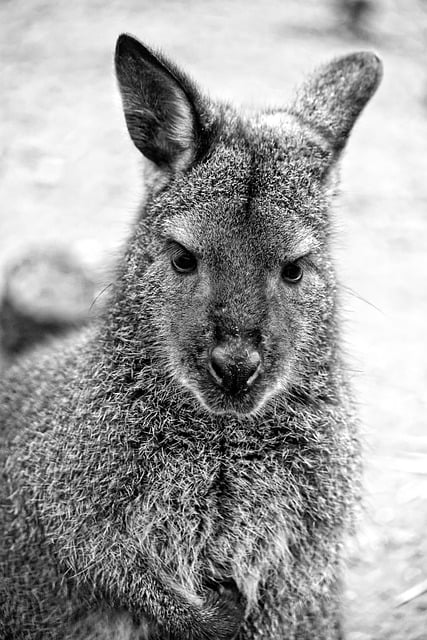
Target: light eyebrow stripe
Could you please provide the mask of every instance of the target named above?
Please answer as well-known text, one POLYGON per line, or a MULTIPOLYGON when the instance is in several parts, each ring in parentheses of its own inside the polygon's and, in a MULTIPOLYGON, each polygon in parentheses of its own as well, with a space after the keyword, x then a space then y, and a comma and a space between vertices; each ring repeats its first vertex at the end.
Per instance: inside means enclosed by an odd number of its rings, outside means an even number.
POLYGON ((308 237, 304 237, 296 237, 294 242, 288 243, 287 248, 286 257, 296 259, 303 257, 319 249, 321 243, 312 236, 308 237))
MULTIPOLYGON (((199 250, 195 247, 194 238, 194 226, 191 226, 188 221, 183 215, 171 221, 167 221, 164 225, 162 234, 165 241, 174 242, 183 246, 183 248, 192 253, 199 259, 201 255, 199 250)), ((292 261, 303 257, 319 249, 321 244, 314 236, 307 234, 307 231, 301 231, 296 233, 285 245, 284 259, 292 261)))
POLYGON ((191 232, 191 230, 187 220, 182 216, 180 219, 166 222, 163 227, 162 234, 165 241, 175 242, 182 245, 186 249, 194 254, 198 253, 194 246, 194 226, 191 232))

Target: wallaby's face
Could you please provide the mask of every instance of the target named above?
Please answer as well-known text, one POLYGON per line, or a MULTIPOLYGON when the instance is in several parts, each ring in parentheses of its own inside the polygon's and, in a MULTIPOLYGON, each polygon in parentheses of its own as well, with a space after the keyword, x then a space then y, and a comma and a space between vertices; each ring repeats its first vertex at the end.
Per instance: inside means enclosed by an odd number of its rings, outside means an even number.
POLYGON ((316 212, 319 221, 324 218, 325 200, 321 184, 311 185, 312 195, 302 182, 301 167, 295 166, 294 159, 278 152, 275 137, 268 139, 268 129, 253 132, 253 144, 250 149, 235 142, 220 142, 209 158, 183 175, 152 199, 145 210, 155 241, 151 264, 144 276, 158 293, 150 299, 151 318, 170 372, 195 393, 202 403, 214 411, 253 412, 279 389, 288 389, 299 382, 301 361, 306 361, 312 351, 315 360, 323 323, 328 322, 333 307, 332 274, 325 253, 325 223, 310 224, 306 213, 316 212), (285 180, 294 183, 291 197, 282 186, 285 180))
POLYGON ((148 316, 149 329, 145 332, 161 364, 211 412, 249 414, 260 410, 272 395, 304 386, 310 374, 327 367, 334 330, 334 277, 328 253, 328 208, 336 159, 356 117, 378 83, 378 63, 375 57, 362 53, 331 64, 308 84, 290 112, 266 113, 244 121, 226 109, 209 108, 189 82, 176 69, 160 61, 135 40, 123 35, 118 41, 116 65, 129 132, 138 149, 152 162, 156 179, 148 196, 133 243, 135 261, 138 257, 138 245, 148 262, 138 285, 145 291, 144 322, 148 316))

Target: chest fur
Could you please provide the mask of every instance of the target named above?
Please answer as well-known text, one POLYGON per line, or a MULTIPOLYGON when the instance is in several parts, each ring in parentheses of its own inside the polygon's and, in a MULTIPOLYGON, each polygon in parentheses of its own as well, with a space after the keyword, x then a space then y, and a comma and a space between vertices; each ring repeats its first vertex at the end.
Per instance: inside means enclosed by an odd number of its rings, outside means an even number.
POLYGON ((312 465, 304 466, 300 457, 287 446, 273 448, 269 451, 251 448, 246 437, 246 447, 233 440, 194 445, 175 447, 172 451, 152 453, 138 495, 127 507, 126 524, 129 534, 137 541, 145 557, 149 557, 152 565, 161 568, 165 579, 196 597, 205 581, 233 579, 249 600, 253 600, 260 585, 270 571, 286 564, 291 547, 302 534, 304 516, 312 500, 306 491, 310 484, 317 493, 320 489, 310 477, 312 465))

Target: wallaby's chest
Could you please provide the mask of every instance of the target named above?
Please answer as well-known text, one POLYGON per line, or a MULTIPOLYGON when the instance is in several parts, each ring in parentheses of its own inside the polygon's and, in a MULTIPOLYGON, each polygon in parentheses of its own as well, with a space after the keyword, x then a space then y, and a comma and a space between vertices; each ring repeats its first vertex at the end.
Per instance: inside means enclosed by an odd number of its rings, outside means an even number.
POLYGON ((175 445, 152 450, 137 499, 129 505, 128 524, 130 534, 135 537, 154 562, 159 560, 170 576, 189 589, 196 591, 195 584, 200 577, 232 577, 241 585, 251 580, 260 581, 262 573, 285 557, 289 541, 289 532, 295 528, 295 519, 299 517, 293 505, 300 503, 298 487, 293 476, 292 465, 286 463, 286 451, 278 447, 268 450, 260 441, 256 447, 247 437, 244 445, 234 433, 234 439, 202 439, 198 442, 176 441, 175 445), (259 551, 260 546, 269 550, 261 558, 259 551))
POLYGON ((236 519, 238 514, 247 509, 247 518, 257 518, 257 508, 264 513, 267 508, 266 501, 283 503, 293 487, 286 480, 293 472, 293 462, 286 447, 282 445, 267 448, 261 440, 251 443, 248 437, 244 443, 233 434, 235 438, 201 438, 197 440, 173 439, 160 447, 147 445, 144 450, 138 495, 139 510, 149 513, 153 508, 157 514, 173 509, 169 516, 178 518, 199 517, 209 516, 226 520, 236 519))

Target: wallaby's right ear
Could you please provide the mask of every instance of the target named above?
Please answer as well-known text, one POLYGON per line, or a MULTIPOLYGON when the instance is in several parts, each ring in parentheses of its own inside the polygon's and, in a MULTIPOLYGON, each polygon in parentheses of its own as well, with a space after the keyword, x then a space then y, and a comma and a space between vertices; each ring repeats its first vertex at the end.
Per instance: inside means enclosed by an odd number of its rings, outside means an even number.
POLYGON ((303 85, 293 106, 293 112, 306 123, 322 130, 329 140, 333 150, 338 153, 343 149, 356 119, 376 90, 381 80, 382 74, 382 63, 374 53, 362 51, 342 56, 319 68, 307 82, 303 85))
POLYGON ((183 170, 189 166, 195 157, 200 134, 200 127, 194 99, 195 90, 191 83, 170 64, 160 59, 136 39, 123 33, 117 40, 115 56, 116 73, 121 93, 127 127, 132 140, 141 153, 160 167, 183 170))

